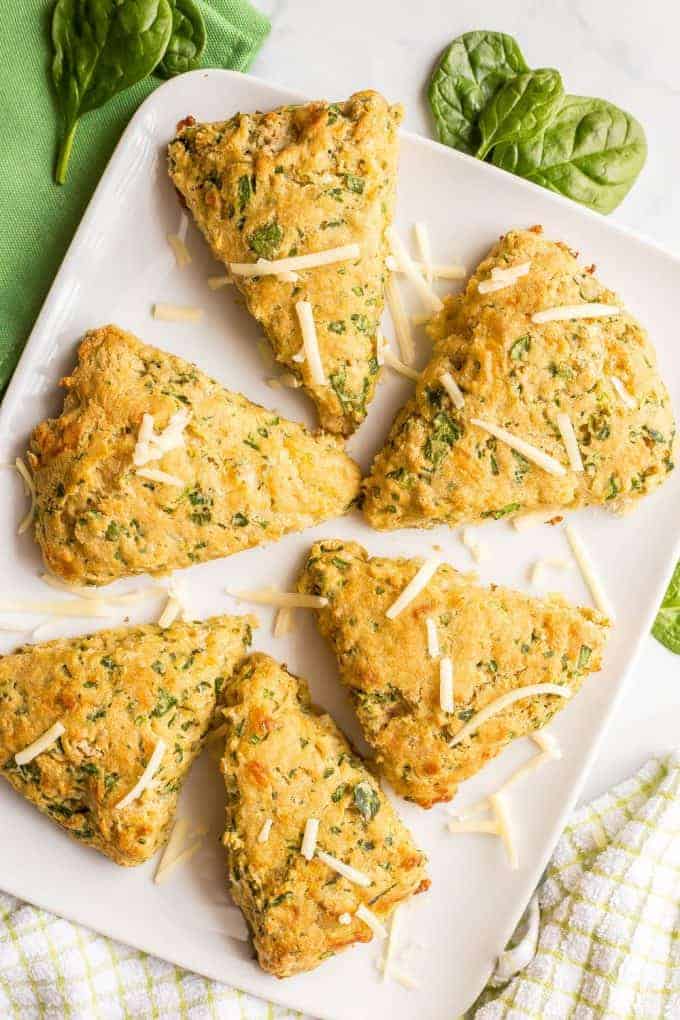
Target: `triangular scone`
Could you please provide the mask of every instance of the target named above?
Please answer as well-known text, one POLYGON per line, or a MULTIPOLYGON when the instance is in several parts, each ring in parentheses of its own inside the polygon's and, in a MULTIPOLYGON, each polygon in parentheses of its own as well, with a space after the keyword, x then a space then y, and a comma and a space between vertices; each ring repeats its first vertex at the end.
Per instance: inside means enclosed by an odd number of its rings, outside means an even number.
POLYGON ((596 503, 620 512, 662 483, 673 466, 674 420, 668 394, 658 371, 654 349, 641 325, 627 312, 611 317, 534 323, 533 314, 554 307, 597 303, 620 306, 618 298, 599 283, 591 268, 583 268, 566 245, 545 240, 536 230, 512 232, 503 237, 473 275, 463 295, 450 299, 429 329, 435 342, 433 357, 417 385, 415 395, 397 416, 385 447, 377 456, 366 484, 365 514, 369 522, 379 530, 493 519, 548 507, 571 509, 596 503), (477 418, 501 427, 555 459, 568 470, 562 476, 552 475, 471 421, 477 418), (478 284, 491 280, 492 269, 529 263, 529 271, 501 289, 479 294, 478 284), (572 471, 557 419, 562 412, 570 418, 584 467, 583 472, 572 471), (464 396, 464 406, 458 409, 441 381, 448 371, 464 396))
POLYGON ((225 835, 231 894, 244 912, 261 967, 281 978, 313 968, 328 957, 354 943, 370 941, 371 929, 361 917, 363 906, 383 922, 404 899, 429 887, 424 859, 379 786, 330 717, 313 709, 307 684, 266 655, 256 654, 245 661, 225 690, 228 731, 222 767, 227 793, 227 823, 225 835), (319 821, 315 855, 309 860, 300 851, 309 818, 319 821), (318 855, 319 850, 359 872, 363 885, 342 875, 318 855))
POLYGON ((382 313, 386 247, 385 231, 392 218, 395 199, 400 108, 391 106, 376 92, 364 91, 339 104, 316 102, 299 106, 286 106, 268 113, 238 114, 227 122, 184 125, 169 146, 169 173, 216 256, 222 263, 245 263, 315 253, 354 243, 360 245, 360 258, 298 272, 298 279, 234 277, 250 312, 264 328, 277 359, 299 378, 317 406, 321 425, 329 431, 349 435, 362 423, 374 391, 378 371, 376 332, 382 313), (297 301, 311 302, 326 385, 314 384, 308 363, 295 360, 301 349, 302 337, 295 306, 297 301))
POLYGON ((26 646, 0 659, 0 773, 20 793, 80 841, 96 848, 121 865, 132 866, 148 860, 165 841, 172 823, 180 787, 209 730, 222 687, 250 645, 252 618, 221 616, 198 623, 177 622, 163 630, 156 624, 102 631, 93 635, 26 646), (54 741, 27 763, 18 764, 14 758, 45 734, 54 741), (126 804, 119 803, 133 792, 151 764, 151 782, 126 804), (61 736, 49 732, 56 723, 64 727, 61 736))
POLYGON ((344 453, 338 438, 312 432, 229 391, 184 360, 144 344, 113 325, 89 332, 79 348, 79 362, 73 374, 61 382, 68 390, 61 417, 43 422, 33 431, 28 456, 36 488, 35 534, 49 569, 66 580, 86 584, 104 584, 124 576, 145 572, 158 573, 227 555, 276 539, 347 511, 361 484, 358 466, 344 453), (152 415, 156 438, 170 425, 170 449, 154 459, 135 465, 135 453, 145 415, 152 415), (178 431, 169 423, 179 411, 189 421, 178 431))
POLYGON ((422 564, 422 560, 369 558, 365 549, 353 542, 324 541, 314 545, 299 583, 299 590, 327 597, 329 606, 318 611, 317 623, 338 657, 342 681, 348 686, 366 739, 376 749, 378 766, 401 795, 426 807, 453 798, 459 783, 476 772, 511 740, 543 727, 567 701, 558 694, 541 693, 518 701, 496 713, 452 748, 449 741, 482 709, 510 691, 539 684, 558 684, 575 693, 586 675, 600 668, 608 621, 593 609, 572 607, 558 597, 538 599, 500 587, 482 588, 449 566, 442 564, 424 589, 392 620, 385 615, 422 564), (440 700, 440 660, 428 654, 427 618, 435 623, 441 657, 450 657, 453 670, 453 713, 442 711, 440 700))

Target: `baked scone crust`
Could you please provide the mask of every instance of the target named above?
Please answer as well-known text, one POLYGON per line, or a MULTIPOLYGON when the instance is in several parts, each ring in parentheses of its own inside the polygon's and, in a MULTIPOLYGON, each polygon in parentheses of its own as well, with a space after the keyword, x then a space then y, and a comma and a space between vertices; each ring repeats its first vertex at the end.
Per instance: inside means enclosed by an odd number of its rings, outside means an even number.
POLYGON ((598 303, 623 307, 619 298, 599 282, 592 266, 584 268, 566 244, 547 240, 538 229, 506 233, 477 268, 462 295, 449 298, 428 328, 434 343, 433 356, 417 384, 414 397, 400 411, 364 485, 366 519, 380 530, 482 521, 553 507, 571 510, 588 505, 602 505, 616 512, 625 511, 664 482, 674 465, 676 428, 669 396, 658 369, 654 349, 643 327, 626 310, 612 317, 533 323, 532 314, 555 307, 598 303), (479 418, 504 428, 567 467, 564 476, 553 476, 471 421, 479 418), (585 470, 572 471, 556 419, 560 412, 570 416, 585 470), (491 279, 492 270, 530 263, 530 270, 510 285, 490 293, 479 293, 478 285, 491 279), (455 408, 440 379, 448 371, 464 393, 464 407, 455 408), (629 393, 628 407, 613 379, 629 393))
POLYGON ((253 617, 218 616, 200 623, 175 622, 165 630, 155 624, 106 630, 91 635, 25 646, 0 658, 0 773, 13 787, 79 841, 100 850, 118 864, 131 867, 149 859, 165 841, 171 828, 180 787, 210 728, 225 684, 250 645, 253 617), (165 752, 151 785, 126 807, 115 807, 139 781, 160 738, 166 743, 165 752), (58 741, 26 765, 18 766, 13 758, 58 722, 66 729, 58 741))
POLYGON ((114 325, 88 332, 80 346, 77 367, 62 383, 67 392, 61 416, 39 423, 31 437, 28 455, 37 494, 35 534, 48 569, 69 582, 102 585, 124 576, 145 572, 163 573, 263 544, 345 512, 358 494, 361 473, 335 437, 314 433, 222 387, 189 362, 145 344, 114 325), (151 414, 158 433, 179 410, 189 413, 183 444, 147 465, 183 480, 182 487, 148 479, 139 474, 132 459, 144 414, 151 414))
POLYGON ((228 121, 216 123, 184 123, 169 146, 169 174, 218 260, 228 264, 308 254, 355 243, 360 245, 360 258, 300 272, 297 279, 233 277, 250 311, 266 332, 277 360, 298 378, 317 407, 321 427, 347 436, 362 423, 374 392, 378 370, 376 333, 383 310, 386 247, 385 232, 393 217, 396 187, 400 110, 374 91, 362 91, 343 103, 316 102, 280 108, 267 113, 238 114, 228 121), (311 303, 327 385, 314 384, 308 364, 293 360, 303 344, 295 304, 303 300, 311 303))
POLYGON ((327 597, 328 605, 317 612, 317 624, 338 658, 342 682, 348 687, 366 740, 376 751, 376 765, 400 795, 425 807, 453 798, 460 782, 477 772, 513 739, 542 728, 567 702, 565 698, 544 694, 518 701, 483 723, 473 734, 451 748, 449 742, 475 713, 505 693, 527 686, 548 683, 566 686, 573 695, 588 674, 600 669, 609 622, 594 609, 573 607, 556 595, 540 599, 493 585, 486 589, 444 563, 427 585, 395 619, 387 619, 386 612, 421 567, 423 560, 371 558, 358 543, 324 540, 313 546, 299 582, 299 590, 327 597), (454 675, 454 713, 445 713, 440 706, 440 662, 428 655, 426 618, 435 620, 441 655, 451 657, 454 675))
POLYGON ((329 715, 317 712, 311 704, 307 684, 266 655, 256 653, 244 662, 226 688, 228 730, 222 768, 227 790, 227 823, 224 837, 231 893, 245 915, 261 967, 281 978, 308 970, 353 943, 370 941, 371 930, 354 912, 363 903, 383 922, 405 898, 428 887, 424 858, 371 773, 366 768, 329 715), (368 889, 352 883, 317 857, 308 861, 299 853, 306 823, 311 816, 320 822, 316 846, 371 878, 368 889), (267 839, 260 838, 266 820, 272 822, 267 839), (344 925, 338 918, 349 913, 351 921, 344 925))

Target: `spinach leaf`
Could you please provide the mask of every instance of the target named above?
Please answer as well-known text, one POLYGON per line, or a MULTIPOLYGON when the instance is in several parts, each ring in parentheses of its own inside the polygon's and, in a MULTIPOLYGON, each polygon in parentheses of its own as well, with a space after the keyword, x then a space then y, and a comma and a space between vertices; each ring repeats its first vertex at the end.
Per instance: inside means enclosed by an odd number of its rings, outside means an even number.
POLYGON ((656 618, 652 631, 655 638, 673 653, 680 654, 680 561, 676 567, 656 618))
POLYGON ((163 58, 154 71, 162 77, 167 78, 198 68, 206 43, 206 29, 202 13, 194 0, 169 0, 172 8, 172 32, 163 58))
POLYGON ((267 259, 274 259, 277 253, 278 249, 283 237, 283 230, 275 219, 253 231, 248 238, 248 246, 257 256, 267 259))
POLYGON ((480 113, 500 86, 518 74, 527 71, 528 67, 517 44, 511 36, 499 32, 483 31, 472 31, 457 37, 445 51, 430 81, 428 96, 439 141, 469 154, 475 154, 480 142, 477 121, 480 113))
POLYGON ((362 781, 355 786, 353 792, 354 805, 362 816, 366 822, 370 822, 378 812, 380 808, 380 801, 377 793, 370 783, 366 781, 362 781))
POLYGON ((561 76, 558 71, 551 69, 542 69, 517 75, 501 87, 482 111, 479 120, 481 142, 476 153, 478 158, 484 159, 493 147, 501 142, 512 141, 517 142, 529 139, 540 133, 552 120, 560 105, 564 94, 561 76))
POLYGON ((64 183, 76 129, 81 116, 103 105, 112 97, 150 74, 164 55, 171 34, 173 17, 169 0, 57 0, 52 17, 52 41, 54 53, 52 75, 63 120, 63 131, 55 173, 57 183, 64 183))
POLYGON ((528 140, 511 140, 497 146, 492 153, 492 163, 606 215, 616 208, 631 188, 645 163, 647 148, 644 130, 634 117, 610 103, 600 99, 567 95, 552 121, 542 133, 528 140))

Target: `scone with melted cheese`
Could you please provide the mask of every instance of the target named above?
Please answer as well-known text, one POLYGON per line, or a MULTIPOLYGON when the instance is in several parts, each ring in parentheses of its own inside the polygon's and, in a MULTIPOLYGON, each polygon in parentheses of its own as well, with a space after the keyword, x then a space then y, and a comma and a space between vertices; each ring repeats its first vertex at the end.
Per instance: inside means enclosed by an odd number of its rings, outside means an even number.
POLYGON ((101 585, 131 574, 163 572, 239 552, 344 513, 358 494, 361 473, 334 436, 316 434, 222 387, 189 362, 145 344, 114 325, 88 332, 80 346, 77 368, 61 382, 67 392, 61 417, 42 422, 32 433, 28 455, 36 490, 35 536, 49 570, 71 583, 101 585), (153 420, 153 438, 144 448, 160 458, 135 464, 137 445, 149 414, 153 420), (185 423, 180 433, 172 425, 180 415, 185 423), (167 451, 155 448, 171 433, 167 451))
POLYGON ((493 585, 487 590, 447 565, 441 565, 425 588, 392 620, 385 614, 421 567, 423 560, 369 558, 366 550, 354 542, 324 541, 314 544, 299 582, 299 590, 328 598, 328 605, 317 613, 318 626, 337 656, 342 681, 348 688, 366 739, 376 751, 376 763, 399 794, 425 807, 453 798, 459 783, 479 770, 514 738, 542 728, 568 701, 559 695, 545 692, 523 698, 496 712, 453 745, 449 744, 478 713, 511 691, 552 683, 574 695, 587 675, 599 669, 609 621, 592 609, 573 607, 557 596, 540 599, 493 585), (427 618, 435 623, 441 656, 451 658, 454 680, 454 712, 443 711, 440 700, 440 660, 428 655, 427 618))
POLYGON ((621 306, 621 301, 596 278, 593 267, 583 268, 566 245, 546 240, 538 230, 508 232, 482 261, 462 296, 449 298, 428 329, 435 342, 433 356, 417 384, 415 394, 396 418, 385 446, 376 457, 365 485, 365 514, 370 524, 379 529, 429 526, 496 519, 551 507, 571 509, 597 503, 620 513, 663 483, 673 466, 675 424, 668 394, 657 368, 655 352, 643 327, 625 309, 615 316, 535 323, 532 318, 538 311, 587 303, 621 306), (551 474, 475 423, 478 419, 501 427, 558 461, 566 469, 562 475, 551 474), (560 412, 571 420, 584 470, 572 471, 558 423, 560 412), (501 289, 480 294, 479 285, 491 280, 493 270, 529 264, 529 271, 501 289), (464 406, 457 409, 441 380, 448 371, 464 396, 464 406))
POLYGON ((169 173, 217 258, 227 265, 305 255, 351 244, 359 244, 359 258, 301 271, 296 278, 232 276, 250 311, 266 332, 277 360, 298 377, 317 406, 321 425, 330 431, 349 435, 362 423, 374 391, 378 370, 376 333, 382 312, 386 254, 385 229, 391 222, 395 198, 400 111, 376 92, 364 91, 337 105, 320 102, 284 107, 267 113, 239 114, 222 123, 197 124, 189 117, 169 146, 169 173), (299 300, 311 303, 326 384, 315 383, 308 363, 295 360, 303 343, 295 305, 299 300))
POLYGON ((360 915, 362 905, 383 922, 404 899, 429 887, 424 859, 379 786, 330 717, 312 708, 307 684, 266 655, 256 654, 245 661, 225 688, 227 732, 222 768, 227 794, 226 848, 231 892, 245 915, 261 967, 281 978, 315 968, 320 962, 354 943, 370 941, 372 931, 360 915), (309 861, 301 853, 303 835, 309 818, 319 820, 316 853, 309 861), (340 874, 317 854, 319 850, 359 872, 363 886, 340 874))
POLYGON ((78 840, 103 852, 119 865, 132 866, 148 860, 165 841, 172 824, 180 787, 212 724, 222 688, 250 645, 252 618, 223 616, 196 623, 177 622, 166 629, 153 625, 113 629, 81 637, 25 646, 0 659, 0 773, 15 789, 78 840), (64 726, 62 735, 29 761, 19 765, 14 758, 57 725, 64 726), (121 804, 143 777, 155 753, 159 764, 146 788, 127 804, 121 804))

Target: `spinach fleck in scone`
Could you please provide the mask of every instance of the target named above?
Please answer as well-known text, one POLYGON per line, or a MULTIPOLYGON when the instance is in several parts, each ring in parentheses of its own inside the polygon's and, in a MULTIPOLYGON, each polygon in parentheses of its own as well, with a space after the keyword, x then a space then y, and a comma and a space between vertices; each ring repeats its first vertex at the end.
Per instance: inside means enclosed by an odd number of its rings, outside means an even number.
POLYGON ((252 618, 221 616, 199 623, 176 623, 163 631, 157 624, 103 631, 93 635, 23 647, 0 659, 0 773, 23 795, 80 841, 96 848, 121 865, 132 866, 148 860, 166 840, 173 818, 180 787, 212 723, 222 689, 250 645, 252 618), (28 748, 45 735, 45 750, 28 748))
POLYGON ((521 699, 493 714, 452 747, 451 742, 480 711, 511 691, 540 684, 555 684, 575 694, 586 675, 600 668, 608 621, 593 609, 572 607, 556 595, 541 600, 494 585, 487 589, 471 582, 448 565, 441 565, 426 587, 392 620, 385 615, 422 566, 422 560, 370 558, 361 546, 353 542, 325 541, 314 544, 299 583, 299 590, 327 597, 329 606, 318 611, 318 627, 337 655, 342 679, 350 692, 366 739, 377 751, 377 765, 401 795, 426 807, 453 798, 459 783, 476 772, 512 739, 542 728, 567 701, 558 694, 542 693, 521 699), (441 657, 450 658, 453 674, 453 711, 444 711, 441 702, 439 658, 428 654, 427 619, 435 625, 441 657))
POLYGON ((358 492, 361 474, 335 437, 313 433, 225 389, 188 362, 144 344, 112 325, 88 333, 80 346, 78 366, 62 383, 68 391, 61 416, 37 425, 30 442, 28 460, 33 471, 37 498, 35 534, 49 570, 70 582, 99 585, 140 572, 158 573, 242 551, 346 512, 358 492))
POLYGON ((225 689, 227 733, 222 769, 227 789, 227 823, 225 837, 231 892, 246 917, 261 967, 281 978, 311 969, 328 957, 354 943, 370 941, 372 931, 361 916, 367 908, 378 921, 386 919, 403 899, 428 887, 424 854, 420 853, 375 779, 365 768, 331 718, 313 709, 306 684, 266 655, 256 654, 244 662, 225 689), (309 818, 319 822, 315 848, 306 846, 309 859, 301 854, 303 839, 309 818), (335 861, 356 870, 350 879, 335 870, 335 861))
POLYGON ((535 312, 593 303, 622 307, 619 299, 593 276, 594 267, 583 268, 566 245, 545 240, 537 229, 507 233, 481 263, 461 296, 449 298, 429 329, 435 344, 432 358, 417 385, 415 395, 397 416, 384 449, 377 456, 365 485, 365 517, 376 528, 422 527, 498 518, 547 507, 574 508, 598 503, 620 513, 663 483, 672 468, 675 427, 669 396, 657 369, 655 353, 644 329, 627 311, 608 317, 533 322, 535 312), (567 470, 561 475, 551 474, 475 423, 473 418, 498 425, 552 457, 567 470), (560 429, 561 414, 569 417, 584 469, 572 470, 560 429), (486 290, 494 272, 528 264, 528 272, 499 289, 486 290), (460 388, 465 404, 457 408, 441 379, 448 372, 460 388))
POLYGON ((238 114, 226 122, 197 124, 189 117, 169 147, 170 177, 187 204, 216 257, 226 264, 273 260, 319 252, 351 244, 359 244, 359 258, 300 271, 296 278, 233 276, 250 311, 267 333, 277 360, 298 376, 317 406, 321 425, 330 431, 349 435, 363 422, 377 379, 376 332, 382 314, 386 248, 385 230, 391 221, 395 198, 400 111, 375 92, 364 91, 339 104, 316 103, 283 107, 268 113, 238 114), (315 383, 308 363, 295 360, 303 344, 295 305, 299 300, 311 303, 326 384, 315 383))

